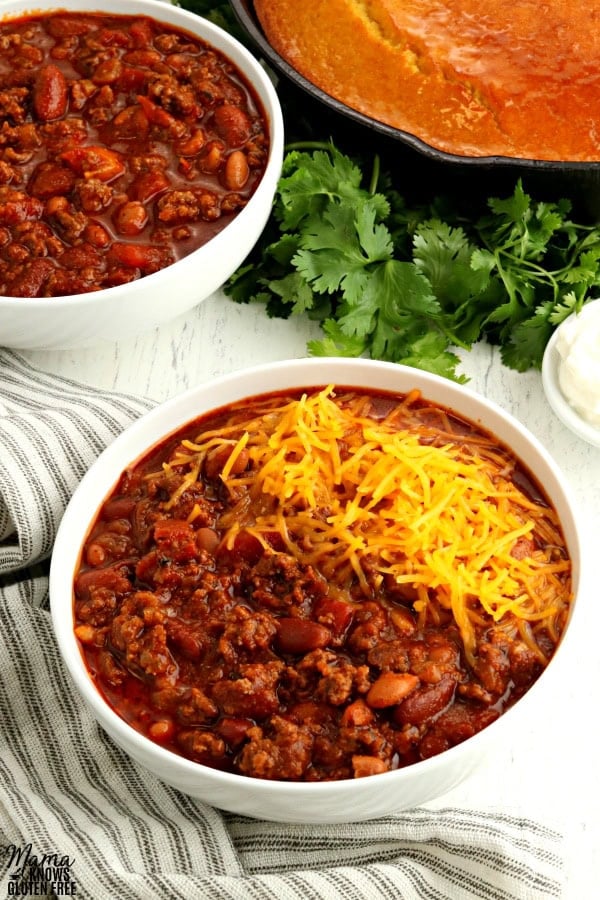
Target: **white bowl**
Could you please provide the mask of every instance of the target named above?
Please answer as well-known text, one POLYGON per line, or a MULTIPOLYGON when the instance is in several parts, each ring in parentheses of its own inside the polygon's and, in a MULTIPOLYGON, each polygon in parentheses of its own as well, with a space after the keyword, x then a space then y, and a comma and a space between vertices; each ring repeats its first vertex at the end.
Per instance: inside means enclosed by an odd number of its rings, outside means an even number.
POLYGON ((278 389, 333 384, 405 392, 417 387, 426 398, 448 407, 499 437, 538 478, 559 514, 573 566, 573 592, 576 597, 581 579, 580 537, 572 503, 559 470, 547 451, 520 423, 491 402, 461 386, 431 374, 398 365, 361 359, 308 359, 267 364, 216 379, 164 403, 134 423, 104 451, 82 481, 68 505, 58 533, 51 562, 50 587, 52 619, 59 647, 75 685, 97 720, 117 744, 160 779, 183 792, 215 806, 244 815, 286 822, 348 822, 372 818, 420 805, 447 792, 465 778, 485 756, 487 747, 502 746, 517 752, 521 718, 533 707, 552 709, 554 678, 564 678, 565 646, 573 621, 573 611, 562 642, 546 669, 524 697, 496 721, 470 739, 436 756, 398 770, 358 779, 315 783, 299 783, 264 780, 218 771, 185 759, 159 746, 126 724, 103 699, 90 677, 73 630, 73 581, 84 537, 94 515, 126 467, 162 438, 196 417, 237 400, 278 389))
MULTIPOLYGON (((592 445, 600 447, 600 428, 585 419, 568 400, 561 387, 559 375, 559 369, 561 358, 557 345, 562 329, 573 317, 569 316, 553 333, 545 349, 542 364, 542 385, 549 404, 560 421, 578 437, 592 445)), ((595 316, 597 322, 600 315, 600 299, 585 305, 580 315, 585 318, 595 316)))
POLYGON ((187 311, 215 292, 241 264, 256 242, 268 219, 281 170, 283 155, 283 122, 280 104, 272 84, 264 69, 245 47, 223 30, 197 15, 159 0, 4 0, 0 5, 0 21, 52 10, 78 11, 147 16, 193 33, 220 51, 238 68, 253 87, 266 115, 270 133, 270 149, 266 171, 250 201, 228 225, 207 244, 169 267, 126 285, 120 285, 96 292, 51 298, 14 298, 0 296, 0 346, 22 349, 64 349, 123 339, 157 326, 187 311))

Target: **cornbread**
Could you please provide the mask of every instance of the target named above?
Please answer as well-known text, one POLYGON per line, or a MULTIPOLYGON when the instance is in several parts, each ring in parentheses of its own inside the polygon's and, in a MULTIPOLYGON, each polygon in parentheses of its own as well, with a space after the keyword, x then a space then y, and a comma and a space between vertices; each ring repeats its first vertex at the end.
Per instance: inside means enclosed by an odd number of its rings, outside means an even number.
POLYGON ((363 114, 412 134, 437 149, 463 156, 503 155, 510 157, 581 161, 600 160, 600 0, 580 4, 567 0, 418 0, 255 0, 255 10, 268 41, 299 73, 328 94, 363 114))

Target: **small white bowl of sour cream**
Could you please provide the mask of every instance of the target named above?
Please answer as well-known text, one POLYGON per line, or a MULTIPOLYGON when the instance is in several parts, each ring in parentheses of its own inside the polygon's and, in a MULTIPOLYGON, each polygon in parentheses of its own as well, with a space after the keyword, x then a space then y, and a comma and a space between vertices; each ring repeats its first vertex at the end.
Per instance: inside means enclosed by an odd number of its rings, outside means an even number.
POLYGON ((572 314, 556 329, 546 347, 542 365, 542 383, 549 404, 561 422, 580 438, 600 448, 600 298, 585 304, 580 312, 572 314))

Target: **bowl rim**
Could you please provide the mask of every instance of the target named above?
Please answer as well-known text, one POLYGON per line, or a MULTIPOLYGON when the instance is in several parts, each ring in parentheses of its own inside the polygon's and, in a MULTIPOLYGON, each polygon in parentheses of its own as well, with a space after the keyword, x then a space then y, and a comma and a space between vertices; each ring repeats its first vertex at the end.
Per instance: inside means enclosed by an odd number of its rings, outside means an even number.
MULTIPOLYGON (((162 282, 172 278, 172 268, 177 265, 177 277, 188 278, 194 273, 185 271, 195 266, 199 254, 218 254, 222 252, 221 245, 230 243, 232 229, 245 231, 247 220, 252 218, 254 209, 265 193, 273 193, 273 183, 278 181, 284 152, 284 121, 280 102, 272 80, 258 58, 237 38, 218 25, 173 3, 162 0, 134 0, 129 0, 132 9, 111 12, 110 16, 147 15, 160 21, 166 11, 178 21, 175 26, 190 31, 216 48, 238 68, 252 87, 262 105, 269 129, 269 153, 264 173, 245 207, 220 231, 207 242, 169 266, 127 284, 114 285, 101 290, 51 297, 26 298, 0 295, 0 308, 9 309, 22 309, 25 302, 29 311, 47 310, 50 302, 55 309, 67 310, 71 307, 93 306, 134 287, 147 286, 149 278, 153 287, 160 288, 162 282)), ((0 4, 0 24, 28 13, 39 14, 69 10, 69 0, 11 0, 11 4, 20 8, 5 11, 0 4)), ((81 5, 79 12, 104 12, 102 0, 77 0, 81 5)))
MULTIPOLYGON (((569 552, 576 565, 572 603, 567 626, 560 640, 561 657, 572 643, 583 570, 581 539, 569 487, 549 452, 526 427, 497 404, 472 390, 436 375, 397 364, 366 359, 329 358, 325 357, 278 361, 260 364, 211 379, 174 396, 136 419, 104 450, 82 478, 65 510, 56 538, 50 566, 50 609, 54 632, 63 660, 77 689, 91 708, 98 722, 127 747, 134 759, 150 755, 169 770, 200 781, 207 779, 216 786, 245 786, 263 794, 299 793, 322 794, 341 799, 357 790, 357 779, 345 779, 329 782, 303 782, 271 781, 213 769, 160 746, 125 722, 110 706, 93 683, 73 630, 72 580, 84 539, 73 542, 71 533, 85 534, 99 506, 125 468, 195 416, 188 411, 189 404, 199 400, 198 415, 218 409, 235 398, 253 397, 277 389, 310 387, 331 383, 342 385, 362 385, 377 390, 405 392, 406 387, 376 387, 369 377, 369 370, 377 381, 396 374, 402 379, 417 378, 425 397, 428 388, 448 389, 452 399, 464 396, 524 439, 533 453, 540 457, 555 480, 571 518, 569 552), (90 489, 96 496, 91 516, 87 506, 82 529, 80 507, 90 489), (211 403, 209 397, 222 391, 235 391, 225 403, 211 403), (246 391, 244 385, 253 384, 255 378, 263 379, 264 389, 246 391), (126 461, 122 461, 124 450, 132 441, 137 450, 125 452, 126 461), (164 418, 169 421, 168 427, 157 427, 164 418), (278 374, 284 377, 284 386, 278 386, 278 374), (147 431, 155 435, 150 443, 145 436, 147 431), (343 375, 339 378, 331 377, 337 371, 343 375), (330 377, 322 378, 326 369, 330 377)), ((486 745, 506 722, 523 713, 536 698, 541 684, 545 684, 555 671, 555 654, 537 680, 519 700, 494 722, 465 741, 437 755, 405 767, 380 774, 392 783, 417 775, 431 775, 451 761, 486 745)), ((469 415, 470 420, 477 424, 479 419, 469 415)))
MULTIPOLYGON (((596 447, 600 447, 600 428, 586 421, 569 402, 562 391, 559 380, 559 370, 560 356, 557 346, 562 325, 571 320, 576 313, 572 313, 555 329, 547 344, 543 355, 541 372, 543 389, 547 400, 551 408, 559 420, 574 434, 579 438, 596 447)), ((592 301, 600 304, 600 300, 592 301)))
POLYGON ((439 149, 411 132, 388 125, 354 109, 326 92, 314 84, 291 65, 274 49, 266 37, 255 14, 252 0, 228 0, 241 27, 269 62, 293 83, 318 101, 357 124, 365 126, 386 137, 402 142, 425 157, 433 161, 463 165, 467 168, 490 167, 515 167, 537 171, 576 172, 600 171, 600 160, 594 161, 543 160, 523 157, 511 157, 502 155, 472 156, 463 156, 439 149))

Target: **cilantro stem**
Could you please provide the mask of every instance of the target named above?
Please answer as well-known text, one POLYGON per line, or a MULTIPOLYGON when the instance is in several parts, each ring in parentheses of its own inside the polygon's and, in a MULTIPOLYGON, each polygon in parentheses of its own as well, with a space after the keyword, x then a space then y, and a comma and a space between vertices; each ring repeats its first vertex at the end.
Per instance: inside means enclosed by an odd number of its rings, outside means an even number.
POLYGON ((380 158, 378 154, 375 154, 373 161, 373 165, 370 182, 368 188, 368 192, 372 195, 376 193, 380 174, 380 158))
POLYGON ((289 152, 297 150, 323 150, 331 152, 333 149, 333 143, 330 141, 317 141, 311 140, 309 141, 299 141, 291 142, 285 145, 285 152, 289 152))

